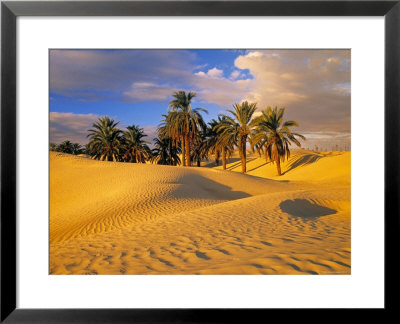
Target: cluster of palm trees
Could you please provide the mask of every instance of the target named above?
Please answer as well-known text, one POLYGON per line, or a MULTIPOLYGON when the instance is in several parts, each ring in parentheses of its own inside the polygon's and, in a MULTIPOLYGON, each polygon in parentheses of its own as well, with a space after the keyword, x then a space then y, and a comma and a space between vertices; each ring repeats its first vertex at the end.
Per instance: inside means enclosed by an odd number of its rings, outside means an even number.
POLYGON ((218 167, 221 158, 224 171, 227 160, 237 147, 241 161, 242 172, 246 174, 246 150, 248 144, 260 154, 264 152, 266 160, 277 164, 278 175, 281 175, 281 162, 290 157, 290 143, 301 146, 299 139, 305 140, 305 136, 291 131, 291 127, 299 125, 296 121, 283 121, 284 108, 274 108, 268 107, 258 116, 253 116, 257 109, 257 104, 245 101, 239 104, 234 104, 233 109, 227 110, 228 114, 221 114, 217 120, 213 119, 207 125, 201 116, 201 112, 208 113, 204 108, 191 108, 191 101, 196 95, 192 92, 179 91, 173 94, 174 99, 170 101, 168 114, 163 116, 162 124, 157 128, 159 138, 182 152, 182 160, 183 166, 191 166, 191 161, 196 161, 199 167, 201 159, 207 159, 212 154, 218 167))
POLYGON ((246 174, 246 160, 247 144, 260 155, 264 153, 266 160, 276 164, 278 175, 281 175, 281 162, 290 157, 290 147, 292 143, 300 147, 299 139, 305 140, 304 136, 291 131, 291 127, 299 125, 296 121, 283 121, 284 108, 274 108, 268 107, 259 115, 255 116, 258 104, 246 102, 233 104, 233 109, 227 110, 227 114, 220 114, 217 119, 212 119, 209 123, 205 123, 201 113, 209 113, 203 108, 191 108, 191 101, 197 95, 193 92, 178 91, 173 94, 173 100, 170 101, 167 114, 163 115, 163 119, 157 129, 157 137, 154 141, 154 148, 150 150, 149 143, 144 140, 145 135, 143 129, 135 125, 128 126, 124 132, 117 127, 119 123, 108 117, 102 117, 95 123, 89 131, 89 142, 86 146, 86 153, 95 159, 110 161, 141 163, 148 161, 158 164, 191 166, 195 162, 199 167, 202 160, 209 159, 212 155, 217 167, 222 159, 222 169, 226 169, 227 160, 237 148, 241 161, 242 172, 246 174))
POLYGON ((142 139, 146 136, 143 129, 136 125, 128 126, 124 131, 118 128, 119 123, 107 116, 103 117, 100 117, 97 122, 92 125, 92 129, 89 129, 89 133, 88 136, 90 140, 86 147, 86 153, 95 159, 106 161, 140 163, 144 163, 152 157, 152 152, 148 145, 149 143, 142 139))
POLYGON ((76 155, 83 154, 85 153, 85 148, 81 145, 78 143, 73 143, 69 140, 66 140, 59 144, 51 143, 50 143, 49 147, 50 151, 65 153, 76 155))

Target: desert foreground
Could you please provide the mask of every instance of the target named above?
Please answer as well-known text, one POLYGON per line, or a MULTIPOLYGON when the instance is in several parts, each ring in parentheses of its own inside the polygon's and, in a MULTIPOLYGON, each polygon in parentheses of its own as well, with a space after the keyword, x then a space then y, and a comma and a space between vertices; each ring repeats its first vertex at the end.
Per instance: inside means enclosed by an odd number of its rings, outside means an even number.
POLYGON ((103 162, 66 154, 50 152, 50 249, 49 274, 351 274, 351 255, 350 152, 315 152, 303 150, 294 150, 289 160, 282 165, 282 177, 276 177, 276 166, 265 162, 264 158, 254 154, 248 155, 247 174, 241 174, 240 159, 233 157, 225 170, 211 162, 201 167, 180 167, 145 164, 103 162))

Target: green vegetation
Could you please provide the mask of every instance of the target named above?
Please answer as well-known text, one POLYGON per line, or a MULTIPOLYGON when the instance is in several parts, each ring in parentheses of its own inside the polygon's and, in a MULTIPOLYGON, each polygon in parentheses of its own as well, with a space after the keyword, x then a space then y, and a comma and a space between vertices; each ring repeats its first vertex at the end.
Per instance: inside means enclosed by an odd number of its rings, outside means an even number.
POLYGON ((132 125, 127 127, 126 131, 123 131, 122 144, 122 148, 124 153, 123 160, 127 162, 138 163, 144 163, 150 158, 152 154, 150 149, 147 144, 151 144, 142 139, 148 135, 145 135, 143 129, 136 125, 132 125))
POLYGON ((234 139, 235 144, 238 148, 241 161, 242 169, 242 173, 246 173, 246 153, 247 139, 252 133, 252 131, 250 123, 253 115, 257 108, 256 103, 249 103, 245 101, 241 104, 235 103, 233 106, 234 110, 227 110, 232 116, 224 115, 225 119, 217 128, 221 133, 222 138, 230 139, 234 139))
POLYGON ((269 159, 272 163, 276 163, 279 177, 281 174, 281 167, 279 164, 290 157, 290 144, 293 143, 299 147, 302 147, 297 137, 305 141, 305 136, 290 131, 290 127, 298 126, 297 121, 289 121, 283 122, 283 116, 285 109, 283 108, 278 109, 277 107, 274 108, 268 107, 262 112, 261 116, 257 117, 252 121, 252 125, 254 125, 254 129, 252 135, 252 144, 256 146, 258 150, 264 148, 266 159, 269 159))
POLYGON ((85 149, 78 143, 73 143, 68 140, 66 140, 59 144, 51 143, 50 143, 49 147, 50 151, 52 151, 70 154, 76 155, 83 154, 85 153, 85 149))
POLYGON ((207 113, 207 110, 203 108, 191 108, 191 100, 197 95, 190 91, 187 95, 185 91, 180 91, 173 94, 174 99, 169 102, 169 112, 165 120, 165 131, 163 135, 176 140, 180 140, 182 151, 183 166, 191 166, 191 148, 199 135, 205 130, 205 123, 200 113, 201 112, 207 113))
POLYGON ((117 128, 119 122, 116 122, 108 116, 99 118, 98 122, 97 122, 92 125, 93 129, 89 129, 89 135, 90 141, 88 144, 87 153, 96 159, 102 160, 113 161, 121 161, 122 137, 122 131, 117 128))
POLYGON ((150 150, 149 143, 143 139, 147 136, 143 129, 136 125, 128 126, 124 131, 118 128, 119 123, 107 116, 99 118, 88 131, 89 142, 85 149, 79 144, 66 141, 58 145, 50 142, 50 150, 60 152, 72 154, 79 154, 86 153, 94 159, 105 161, 140 163, 148 162, 164 165, 181 166, 191 166, 194 161, 199 168, 202 160, 207 160, 212 156, 217 167, 222 159, 222 169, 226 169, 227 160, 237 148, 241 160, 242 172, 246 174, 246 151, 247 143, 260 154, 264 153, 266 161, 277 164, 278 175, 281 175, 281 162, 290 157, 290 145, 294 144, 301 148, 300 140, 305 140, 304 136, 291 131, 290 127, 299 126, 296 121, 283 121, 284 108, 276 108, 267 107, 259 116, 254 117, 257 107, 256 103, 243 102, 234 104, 233 109, 227 110, 227 114, 222 114, 206 124, 201 114, 208 111, 203 108, 191 108, 191 101, 197 95, 193 92, 178 91, 174 93, 168 107, 168 113, 164 115, 157 129, 157 136, 154 140, 154 148, 150 150))

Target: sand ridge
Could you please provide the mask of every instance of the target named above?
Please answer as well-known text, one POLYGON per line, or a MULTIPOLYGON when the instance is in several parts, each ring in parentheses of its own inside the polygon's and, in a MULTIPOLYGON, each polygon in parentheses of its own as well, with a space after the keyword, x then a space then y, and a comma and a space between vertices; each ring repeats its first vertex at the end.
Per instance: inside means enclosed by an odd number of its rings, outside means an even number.
MULTIPOLYGON (((348 164, 350 153, 334 154, 317 159, 311 163, 289 169, 294 160, 289 161, 282 177, 261 178, 261 171, 273 167, 262 163, 262 158, 256 158, 248 163, 259 163, 258 176, 230 171, 223 171, 216 168, 193 168, 93 161, 89 159, 50 152, 50 274, 57 274, 318 274, 349 274, 351 269, 350 222, 350 172, 348 164), (305 182, 306 173, 313 173, 315 180, 305 182), (329 170, 331 163, 338 164, 337 157, 343 159, 338 167, 329 170)), ((293 154, 293 160, 313 153, 299 151, 293 154)))
MULTIPOLYGON (((320 184, 325 182, 330 186, 338 184, 350 185, 351 179, 351 152, 343 151, 317 152, 301 149, 292 151, 289 159, 282 163, 282 176, 277 177, 276 165, 270 162, 266 162, 264 157, 249 151, 247 161, 247 174, 249 175, 284 181, 284 180, 295 181, 304 181, 308 183, 318 183, 320 184)), ((227 170, 241 172, 241 166, 239 157, 235 153, 227 165, 227 170)), ((215 167, 215 163, 210 161, 204 165, 218 169, 222 169, 222 166, 215 167)))

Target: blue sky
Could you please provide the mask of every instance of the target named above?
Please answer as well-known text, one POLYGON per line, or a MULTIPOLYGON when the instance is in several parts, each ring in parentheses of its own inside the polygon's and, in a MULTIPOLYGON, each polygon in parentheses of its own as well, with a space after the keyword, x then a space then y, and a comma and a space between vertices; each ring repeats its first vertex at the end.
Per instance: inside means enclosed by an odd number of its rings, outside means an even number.
POLYGON ((155 130, 161 119, 161 115, 166 113, 168 105, 174 91, 183 90, 196 92, 197 96, 193 101, 192 107, 205 107, 210 113, 203 118, 208 121, 229 109, 234 103, 246 100, 258 103, 258 112, 269 106, 286 107, 286 118, 298 120, 302 132, 308 134, 311 141, 308 146, 312 146, 314 142, 323 145, 350 143, 350 51, 346 50, 50 50, 50 140, 57 143, 67 139, 85 144, 87 130, 99 116, 107 115, 119 121, 121 128, 133 124, 142 126, 151 139, 155 136, 155 130))
MULTIPOLYGON (((128 100, 123 94, 131 89, 131 82, 127 74, 126 79, 118 89, 108 89, 104 87, 97 89, 89 83, 85 86, 74 89, 69 94, 50 88, 51 99, 50 106, 50 112, 70 112, 78 114, 93 114, 113 116, 125 124, 154 125, 158 124, 162 114, 166 113, 170 96, 164 98, 153 95, 148 100, 144 98, 128 100)), ((221 76, 227 78, 235 71, 234 62, 238 54, 246 51, 226 50, 191 50, 189 51, 180 51, 182 56, 188 61, 183 64, 186 68, 187 62, 193 63, 189 68, 194 74, 213 69, 221 71, 221 76)), ((143 77, 143 83, 155 80, 160 80, 163 86, 176 90, 184 89, 191 90, 186 83, 186 77, 176 78, 174 73, 165 75, 161 80, 154 76, 150 70, 148 75, 143 77)), ((220 102, 214 103, 205 101, 200 98, 194 99, 194 106, 205 107, 209 112, 208 116, 203 116, 209 120, 218 116, 224 105, 220 102)), ((170 53, 166 53, 165 58, 161 55, 154 61, 144 63, 149 65, 147 70, 162 69, 170 53)), ((123 67, 135 74, 135 70, 142 62, 134 62, 130 68, 128 59, 125 64, 115 64, 116 71, 123 67)), ((96 54, 115 55, 118 63, 117 55, 124 51, 97 50, 96 54)), ((248 70, 242 70, 238 79, 245 79, 252 78, 248 70)), ((112 70, 105 66, 101 76, 107 79, 107 74, 113 74, 112 70)), ((153 55, 155 51, 140 51, 140 56, 153 55)), ((141 66, 141 73, 146 70, 146 66, 141 66)), ((135 61, 136 56, 132 54, 131 60, 135 61)), ((76 51, 84 54, 89 51, 76 51)))

